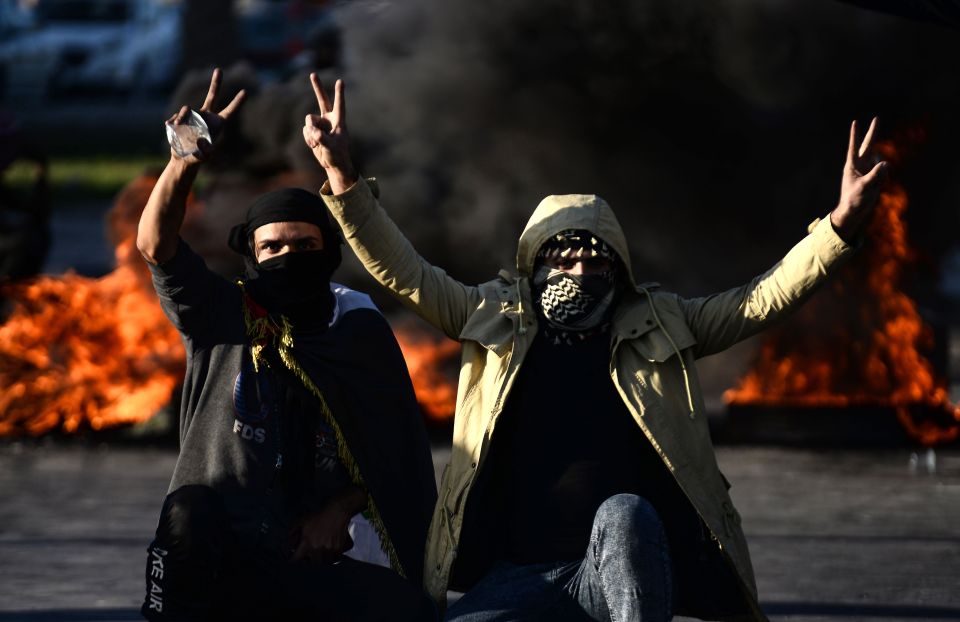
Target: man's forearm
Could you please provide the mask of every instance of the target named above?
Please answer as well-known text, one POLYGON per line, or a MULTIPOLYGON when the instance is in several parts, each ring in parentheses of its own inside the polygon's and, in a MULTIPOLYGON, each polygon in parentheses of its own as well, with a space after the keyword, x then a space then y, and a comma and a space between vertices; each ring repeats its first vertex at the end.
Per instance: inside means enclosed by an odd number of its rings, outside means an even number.
POLYGON ((331 184, 326 184, 321 190, 321 196, 331 213, 340 225, 345 239, 370 275, 393 293, 406 305, 428 322, 441 330, 452 339, 457 339, 470 314, 482 301, 476 286, 467 286, 448 275, 445 271, 430 264, 420 256, 379 204, 369 183, 359 179, 352 187, 340 194, 335 193, 331 184))
POLYGON ((161 263, 171 258, 176 251, 180 229, 185 215, 186 203, 199 169, 199 164, 189 164, 177 158, 171 158, 154 188, 142 213, 138 227, 137 246, 141 253, 148 262, 155 264, 161 263))
POLYGON ((745 285, 703 298, 687 299, 682 300, 685 317, 697 341, 696 356, 703 356, 721 351, 758 332, 796 307, 833 273, 842 261, 855 250, 836 233, 831 223, 824 219, 811 224, 808 235, 790 249, 784 257, 771 268, 745 285))

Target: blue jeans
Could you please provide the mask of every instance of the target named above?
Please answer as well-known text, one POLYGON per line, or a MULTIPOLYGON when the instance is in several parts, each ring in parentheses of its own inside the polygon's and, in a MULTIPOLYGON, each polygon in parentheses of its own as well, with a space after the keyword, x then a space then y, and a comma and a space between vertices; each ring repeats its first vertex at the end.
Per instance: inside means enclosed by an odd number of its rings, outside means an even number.
POLYGON ((596 513, 586 554, 582 561, 525 565, 499 562, 468 592, 448 610, 445 620, 460 622, 498 622, 539 620, 560 622, 567 621, 657 622, 671 619, 673 607, 672 588, 672 566, 665 531, 656 510, 644 498, 630 494, 617 494, 603 502, 596 513))

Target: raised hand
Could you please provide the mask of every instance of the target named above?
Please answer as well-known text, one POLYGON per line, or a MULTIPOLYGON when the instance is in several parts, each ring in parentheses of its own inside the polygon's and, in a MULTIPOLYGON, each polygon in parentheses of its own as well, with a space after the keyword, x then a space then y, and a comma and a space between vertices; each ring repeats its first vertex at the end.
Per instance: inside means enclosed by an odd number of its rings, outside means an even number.
MULTIPOLYGON (((213 72, 207 94, 203 104, 197 112, 207 125, 212 139, 216 142, 224 123, 237 109, 244 100, 246 95, 245 90, 240 90, 229 103, 218 113, 213 111, 212 107, 219 91, 222 73, 217 67, 213 72)), ((213 152, 215 146, 203 138, 199 138, 196 143, 198 152, 181 158, 171 149, 171 157, 182 160, 189 164, 195 164, 209 159, 213 152)), ((177 113, 166 122, 175 126, 185 123, 190 113, 190 108, 184 105, 177 113)))
POLYGON ((878 119, 874 117, 859 148, 856 147, 857 124, 854 120, 851 126, 847 157, 843 173, 839 203, 830 215, 831 223, 840 237, 847 241, 853 240, 863 227, 877 202, 888 165, 884 160, 877 161, 874 151, 874 136, 878 119))
POLYGON ((334 100, 332 105, 323 89, 322 84, 315 73, 310 73, 310 81, 318 102, 320 113, 306 115, 303 130, 304 141, 312 151, 319 164, 324 168, 334 194, 339 194, 347 190, 356 182, 357 178, 349 152, 349 135, 347 130, 344 86, 342 80, 337 80, 335 84, 334 100))

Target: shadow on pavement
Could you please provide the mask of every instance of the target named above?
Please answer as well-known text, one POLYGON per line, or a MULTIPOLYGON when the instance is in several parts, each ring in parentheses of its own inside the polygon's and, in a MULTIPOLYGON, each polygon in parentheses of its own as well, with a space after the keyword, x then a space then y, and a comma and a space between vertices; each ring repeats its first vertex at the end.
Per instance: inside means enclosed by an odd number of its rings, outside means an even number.
MULTIPOLYGON (((901 605, 879 605, 838 603, 776 602, 763 604, 763 610, 769 616, 796 616, 858 618, 885 618, 935 620, 960 620, 960 608, 901 605)), ((141 620, 138 608, 106 608, 104 609, 71 609, 8 611, 0 612, 0 622, 108 622, 141 620)))

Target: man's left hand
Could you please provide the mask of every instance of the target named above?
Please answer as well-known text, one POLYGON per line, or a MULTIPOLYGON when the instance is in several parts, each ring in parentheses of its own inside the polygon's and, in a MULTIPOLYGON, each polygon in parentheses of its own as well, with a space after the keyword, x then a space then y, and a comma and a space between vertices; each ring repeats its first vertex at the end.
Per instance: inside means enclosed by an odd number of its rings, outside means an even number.
POLYGON ((840 200, 837 206, 830 214, 830 221, 838 235, 847 242, 854 240, 868 219, 877 202, 888 165, 884 160, 876 161, 873 139, 878 119, 874 117, 858 150, 856 145, 857 125, 855 120, 851 126, 847 157, 842 179, 840 200))

